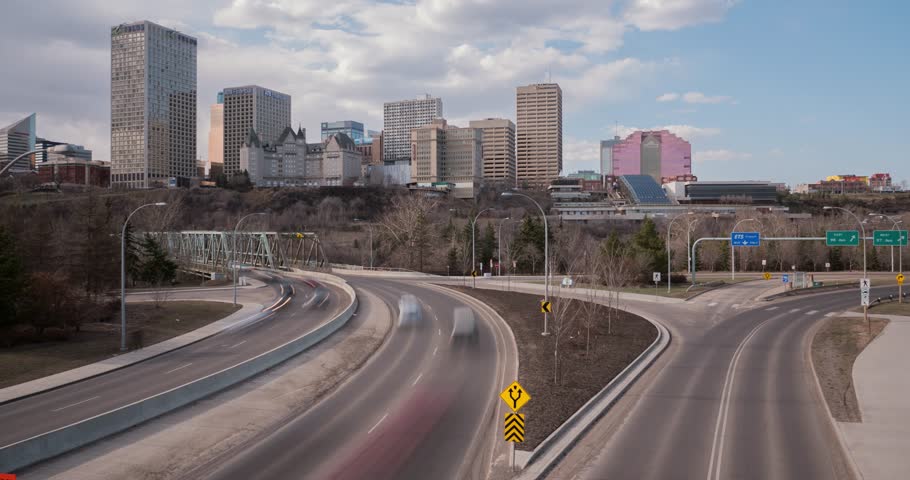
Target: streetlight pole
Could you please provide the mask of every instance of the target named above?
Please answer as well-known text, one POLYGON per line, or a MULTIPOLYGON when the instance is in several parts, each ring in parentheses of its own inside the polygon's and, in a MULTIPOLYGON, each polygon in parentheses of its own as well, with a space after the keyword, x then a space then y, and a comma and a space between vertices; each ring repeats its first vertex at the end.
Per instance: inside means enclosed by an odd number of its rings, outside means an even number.
MULTIPOLYGON (((866 237, 864 225, 860 219, 851 211, 843 207, 829 206, 824 206, 823 210, 840 210, 847 213, 853 217, 857 222, 860 225, 862 237, 863 253, 863 280, 867 279, 866 241, 866 237)), ((867 322, 867 326, 871 334, 871 324, 869 324, 868 311, 868 305, 863 305, 865 321, 867 322)))
MULTIPOLYGON (((543 218, 544 223, 545 243, 545 297, 544 301, 549 303, 549 285, 550 281, 549 274, 548 238, 548 224, 546 215, 540 204, 528 195, 517 192, 513 192, 502 192, 501 197, 521 196, 531 201, 539 210, 543 218)), ((545 336, 549 335, 548 328, 548 315, 545 311, 544 316, 544 330, 541 334, 545 336)))
POLYGON ((732 237, 735 232, 737 227, 742 223, 749 221, 758 221, 752 217, 748 219, 744 219, 739 221, 735 224, 731 233, 731 279, 735 281, 735 248, 733 244, 733 240, 732 237))
MULTIPOLYGON (((668 224, 666 241, 667 251, 667 262, 668 266, 667 275, 667 293, 671 294, 671 257, 670 240, 671 230, 673 223, 684 215, 691 215, 695 212, 688 212, 679 214, 672 219, 668 224)), ((689 230, 690 222, 687 226, 687 251, 688 253, 689 230)), ((689 261, 691 261, 691 257, 689 255, 689 261)), ((687 268, 688 270, 688 263, 687 268)))
POLYGON ((125 256, 125 235, 127 226, 132 216, 142 208, 150 206, 165 206, 166 202, 156 202, 142 205, 133 210, 128 216, 122 227, 121 238, 121 342, 120 351, 126 351, 126 318, 125 285, 126 281, 125 256))
MULTIPOLYGON (((897 220, 894 218, 902 218, 898 216, 894 217, 886 216, 882 214, 870 213, 869 216, 875 216, 890 220, 892 223, 892 230, 897 230, 899 225, 903 223, 903 220, 897 220)), ((902 250, 903 236, 899 234, 898 249, 898 270, 901 275, 903 273, 902 264, 902 250)), ((898 283, 899 291, 899 303, 903 303, 902 287, 902 283, 898 283)), ((893 252, 894 248, 892 245, 891 249, 892 273, 894 273, 894 259, 893 252)))
POLYGON ((476 275, 474 275, 475 269, 477 265, 476 263, 475 234, 475 225, 480 215, 493 208, 487 208, 480 211, 474 218, 471 223, 472 237, 472 288, 476 288, 476 275))
POLYGON ((500 221, 498 228, 497 238, 498 248, 498 276, 502 276, 502 238, 501 233, 503 224, 511 218, 507 217, 500 221))
POLYGON ((259 215, 268 215, 264 212, 257 212, 246 215, 239 220, 236 225, 233 233, 232 242, 232 252, 233 282, 233 305, 237 306, 237 279, 238 273, 236 257, 236 242, 237 232, 242 222, 249 217, 259 215))
MULTIPOLYGON (((891 217, 883 214, 877 213, 869 213, 868 215, 872 217, 876 217, 881 219, 885 219, 891 222, 892 226, 891 230, 896 231, 900 223, 902 223, 902 220, 895 220, 895 218, 900 218, 899 216, 891 217)), ((894 264, 894 246, 890 246, 891 260, 891 273, 895 273, 894 264)), ((899 242, 898 248, 900 252, 900 242, 899 242)))

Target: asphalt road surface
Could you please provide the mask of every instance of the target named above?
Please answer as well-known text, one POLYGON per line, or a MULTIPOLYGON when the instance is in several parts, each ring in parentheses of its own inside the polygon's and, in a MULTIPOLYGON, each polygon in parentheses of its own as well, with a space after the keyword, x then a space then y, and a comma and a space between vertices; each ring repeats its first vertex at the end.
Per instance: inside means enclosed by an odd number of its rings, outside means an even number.
POLYGON ((125 368, 19 400, 0 405, 0 446, 7 446, 46 433, 160 393, 237 364, 277 347, 335 317, 350 302, 346 293, 334 287, 271 275, 266 280, 276 292, 275 303, 263 310, 257 320, 224 331, 198 342, 125 368))
POLYGON ((496 323, 477 318, 478 338, 475 344, 452 344, 453 309, 462 304, 458 299, 435 290, 406 283, 380 279, 350 278, 349 282, 358 290, 367 290, 381 298, 386 305, 371 305, 363 301, 358 315, 393 315, 393 331, 369 362, 337 389, 305 413, 281 428, 194 472, 194 478, 233 479, 322 478, 379 480, 383 479, 474 478, 485 475, 490 461, 478 462, 475 458, 490 454, 477 447, 491 437, 492 419, 501 386, 497 382, 504 333, 496 323), (399 328, 397 324, 398 300, 404 292, 413 293, 421 302, 423 321, 420 326, 399 328))
MULTIPOLYGON (((627 398, 595 427, 549 476, 555 478, 603 479, 610 478, 661 479, 827 479, 852 478, 816 386, 810 364, 811 329, 827 315, 859 305, 859 291, 851 290, 762 303, 748 310, 730 308, 715 312, 716 302, 707 308, 700 328, 688 325, 681 329, 673 317, 664 322, 674 330, 673 350, 640 381, 627 398)), ((896 288, 874 289, 873 296, 896 293, 896 288)))

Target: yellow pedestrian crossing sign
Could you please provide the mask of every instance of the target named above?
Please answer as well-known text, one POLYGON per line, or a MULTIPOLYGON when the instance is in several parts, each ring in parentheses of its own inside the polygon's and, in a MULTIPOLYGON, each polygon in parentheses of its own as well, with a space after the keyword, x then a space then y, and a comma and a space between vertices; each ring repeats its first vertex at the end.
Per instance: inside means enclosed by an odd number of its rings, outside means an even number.
POLYGON ((516 412, 530 400, 531 396, 516 380, 504 390, 501 392, 500 397, 513 412, 516 412))
POLYGON ((904 275, 901 273, 897 275, 896 278, 898 285, 902 285, 904 282, 904 275))
POLYGON ((514 413, 505 413, 504 432, 504 440, 507 441, 517 443, 523 442, 525 427, 525 418, 524 414, 514 413))
POLYGON ((769 272, 765 272, 763 275, 763 278, 766 280, 770 280, 772 276, 769 272))
POLYGON ((541 301, 540 304, 541 313, 552 313, 551 302, 547 301, 541 301))

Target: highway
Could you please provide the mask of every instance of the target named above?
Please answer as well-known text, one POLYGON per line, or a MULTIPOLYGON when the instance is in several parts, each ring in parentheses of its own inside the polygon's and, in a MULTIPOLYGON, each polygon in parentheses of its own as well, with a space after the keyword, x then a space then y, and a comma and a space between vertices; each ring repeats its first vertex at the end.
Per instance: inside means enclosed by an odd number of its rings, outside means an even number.
POLYGON ((486 476, 492 454, 497 403, 507 356, 506 328, 488 318, 478 319, 479 337, 477 344, 453 346, 450 341, 453 310, 461 301, 436 289, 383 279, 349 278, 351 285, 359 292, 366 290, 382 299, 384 307, 362 303, 358 315, 391 315, 397 325, 397 302, 403 292, 414 293, 422 304, 423 326, 400 328, 395 326, 383 345, 361 369, 314 407, 280 428, 194 471, 187 478, 246 479, 300 478, 373 479, 480 478, 486 476))
POLYGON ((252 321, 243 323, 198 342, 125 368, 25 398, 0 405, 0 446, 7 446, 118 408, 193 381, 242 362, 274 348, 312 329, 336 316, 349 302, 347 294, 335 287, 268 274, 267 281, 275 293, 275 301, 252 321))
MULTIPOLYGON (((549 478, 603 479, 608 478, 664 479, 836 479, 852 477, 817 388, 810 364, 811 332, 826 315, 858 306, 859 294, 855 290, 818 294, 752 304, 749 309, 740 308, 755 296, 762 283, 754 282, 716 291, 715 296, 728 299, 724 306, 710 298, 701 299, 705 308, 699 323, 668 317, 665 322, 674 335, 673 345, 614 409, 591 430, 551 474, 549 478)), ((874 289, 874 295, 890 294, 895 288, 874 289)))

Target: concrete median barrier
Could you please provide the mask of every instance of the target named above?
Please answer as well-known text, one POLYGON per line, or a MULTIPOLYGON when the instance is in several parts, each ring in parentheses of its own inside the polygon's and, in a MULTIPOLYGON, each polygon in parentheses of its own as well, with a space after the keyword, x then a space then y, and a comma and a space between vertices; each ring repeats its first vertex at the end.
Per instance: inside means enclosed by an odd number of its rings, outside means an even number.
POLYGON ((306 276, 339 286, 350 296, 351 301, 341 313, 331 320, 296 338, 257 356, 207 376, 133 403, 49 432, 0 448, 0 472, 11 472, 89 444, 103 438, 125 430, 188 404, 202 399, 254 376, 287 360, 315 345, 345 325, 356 311, 358 303, 354 290, 340 278, 329 275, 307 273, 306 276))

